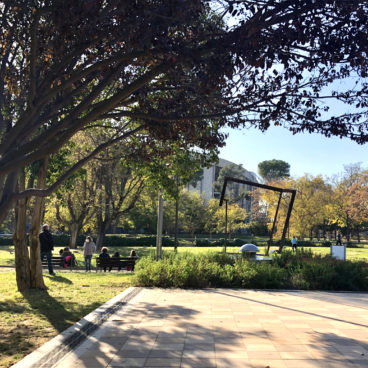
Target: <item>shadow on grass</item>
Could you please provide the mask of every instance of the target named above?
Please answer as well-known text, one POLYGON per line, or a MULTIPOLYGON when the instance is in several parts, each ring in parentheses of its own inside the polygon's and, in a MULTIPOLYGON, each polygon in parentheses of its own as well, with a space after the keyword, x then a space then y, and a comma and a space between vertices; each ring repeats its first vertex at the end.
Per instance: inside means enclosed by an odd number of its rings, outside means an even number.
POLYGON ((8 324, 0 325, 0 367, 7 367, 31 352, 39 346, 40 342, 45 342, 75 323, 88 313, 100 306, 100 303, 96 302, 85 305, 67 301, 66 302, 60 301, 53 297, 45 290, 40 290, 34 289, 22 293, 24 300, 10 301, 0 302, 0 313, 9 314, 9 320, 14 319, 8 324), (36 324, 33 319, 37 320, 36 324))
POLYGON ((74 283, 70 280, 64 277, 59 274, 58 274, 55 276, 51 276, 46 274, 46 276, 44 273, 43 277, 45 278, 45 277, 50 279, 56 282, 68 284, 70 285, 74 283))
POLYGON ((61 302, 52 296, 45 290, 30 290, 22 293, 23 297, 27 300, 32 310, 33 311, 37 311, 36 313, 43 316, 59 333, 75 323, 86 314, 97 308, 100 304, 96 302, 86 305, 81 305, 71 301, 61 302))

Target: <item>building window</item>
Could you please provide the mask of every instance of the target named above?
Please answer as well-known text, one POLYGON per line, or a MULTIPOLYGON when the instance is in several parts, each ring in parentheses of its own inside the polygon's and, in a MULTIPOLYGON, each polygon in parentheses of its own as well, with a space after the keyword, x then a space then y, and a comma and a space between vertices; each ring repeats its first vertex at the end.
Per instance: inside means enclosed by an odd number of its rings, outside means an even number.
POLYGON ((216 180, 218 179, 221 168, 222 167, 216 166, 215 167, 215 177, 214 181, 218 181, 216 180))

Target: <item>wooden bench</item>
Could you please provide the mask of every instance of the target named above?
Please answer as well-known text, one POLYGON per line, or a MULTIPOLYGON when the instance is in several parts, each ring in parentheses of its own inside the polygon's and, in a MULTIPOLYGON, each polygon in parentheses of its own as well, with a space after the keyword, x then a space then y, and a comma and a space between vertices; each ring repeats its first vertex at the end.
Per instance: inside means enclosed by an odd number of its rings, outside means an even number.
POLYGON ((96 272, 99 270, 106 269, 115 268, 120 269, 124 269, 132 271, 134 270, 135 262, 136 261, 134 258, 126 257, 120 257, 102 258, 96 257, 96 272))
MULTIPOLYGON (((54 267, 58 267, 63 268, 63 262, 64 264, 63 257, 59 256, 52 256, 52 266, 54 267)), ((42 267, 48 267, 48 263, 46 255, 42 261, 42 267)), ((76 265, 76 261, 74 266, 69 266, 66 268, 72 270, 76 265)))

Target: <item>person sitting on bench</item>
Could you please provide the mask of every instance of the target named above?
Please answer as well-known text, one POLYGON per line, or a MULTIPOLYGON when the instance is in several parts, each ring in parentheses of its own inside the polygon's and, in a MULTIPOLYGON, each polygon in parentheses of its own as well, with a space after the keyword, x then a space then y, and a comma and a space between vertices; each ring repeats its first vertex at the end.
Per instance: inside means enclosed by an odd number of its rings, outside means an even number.
MULTIPOLYGON (((118 251, 117 250, 111 258, 113 259, 116 258, 114 259, 119 259, 120 257, 120 255, 118 251)), ((118 268, 118 271, 121 271, 122 267, 120 265, 118 268)))
MULTIPOLYGON (((99 257, 101 260, 106 259, 110 259, 110 255, 106 252, 109 250, 105 247, 104 248, 103 246, 102 251, 99 256, 99 257)), ((106 267, 103 267, 104 271, 105 273, 106 271, 106 267)), ((109 272, 111 272, 112 268, 111 266, 109 269, 109 272)))
MULTIPOLYGON (((131 250, 130 253, 129 258, 131 258, 135 260, 137 260, 139 258, 136 251, 135 250, 131 250)), ((134 263, 131 268, 131 271, 134 271, 134 263)))
POLYGON ((75 265, 75 255, 70 251, 69 247, 65 247, 61 255, 61 256, 63 259, 63 268, 72 267, 75 265))

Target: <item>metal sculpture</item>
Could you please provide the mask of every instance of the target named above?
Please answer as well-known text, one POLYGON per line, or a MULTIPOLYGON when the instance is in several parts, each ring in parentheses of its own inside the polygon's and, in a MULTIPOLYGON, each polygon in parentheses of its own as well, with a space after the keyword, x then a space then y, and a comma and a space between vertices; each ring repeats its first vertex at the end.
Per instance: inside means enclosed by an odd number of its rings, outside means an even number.
POLYGON ((281 188, 273 186, 250 181, 236 178, 229 177, 225 177, 220 199, 220 206, 222 206, 224 200, 227 184, 229 182, 233 182, 247 185, 260 188, 274 191, 280 193, 275 215, 272 228, 270 235, 270 239, 268 240, 268 244, 266 254, 267 255, 272 244, 274 231, 275 230, 276 222, 281 201, 283 193, 291 193, 291 196, 288 209, 287 215, 285 221, 279 248, 279 253, 281 253, 283 247, 285 242, 286 231, 287 231, 295 197, 296 193, 296 189, 281 188))

